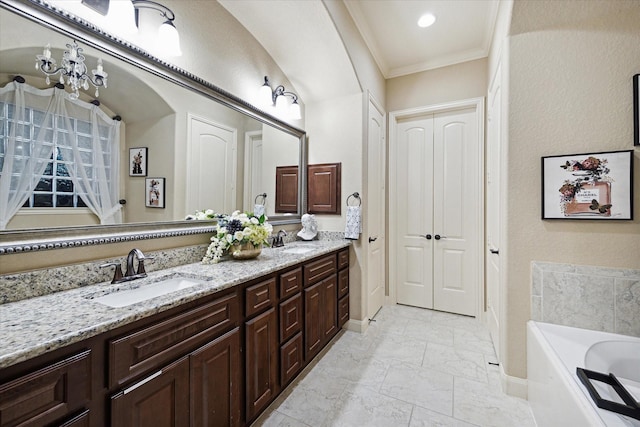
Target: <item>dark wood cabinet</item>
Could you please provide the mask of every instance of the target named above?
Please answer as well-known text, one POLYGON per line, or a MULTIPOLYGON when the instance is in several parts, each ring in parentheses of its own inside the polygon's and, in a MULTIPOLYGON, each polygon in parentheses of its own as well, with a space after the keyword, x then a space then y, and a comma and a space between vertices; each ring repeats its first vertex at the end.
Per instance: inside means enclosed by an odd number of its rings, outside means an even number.
POLYGON ((18 364, 0 370, 0 427, 14 426, 115 427, 248 426, 329 342, 349 318, 348 250, 340 250, 287 268, 151 316, 18 364))
POLYGON ((52 424, 59 424, 69 419, 74 412, 79 412, 84 409, 91 399, 91 350, 87 350, 50 364, 36 371, 4 384, 0 385, 0 426, 40 426, 52 424))
POLYGON ((322 164, 308 165, 307 172, 307 210, 309 213, 330 214, 335 214, 339 215, 341 211, 341 163, 333 163, 331 164, 322 164))
POLYGON ((189 357, 184 357, 166 367, 126 388, 114 396, 111 401, 111 418, 113 426, 144 427, 189 427, 189 357))
POLYGON ((275 213, 298 213, 298 166, 276 166, 276 180, 275 191, 276 195, 275 200, 275 213))
POLYGON ((338 328, 342 328, 348 321, 350 316, 349 305, 349 248, 338 251, 338 328))
POLYGON ((321 348, 338 332, 337 321, 337 282, 335 274, 305 289, 305 360, 307 363, 317 355, 321 348))
POLYGON ((236 328, 194 352, 189 356, 190 362, 190 389, 191 403, 190 408, 191 426, 205 427, 232 427, 241 425, 241 368, 240 335, 239 328, 236 328))
POLYGON ((322 337, 323 342, 322 347, 338 332, 337 323, 337 280, 335 275, 322 281, 321 292, 323 293, 321 303, 321 315, 323 328, 322 329, 323 334, 322 337))
POLYGON ((245 323, 246 379, 246 420, 251 421, 269 404, 279 391, 278 376, 278 326, 276 309, 273 307, 245 323))

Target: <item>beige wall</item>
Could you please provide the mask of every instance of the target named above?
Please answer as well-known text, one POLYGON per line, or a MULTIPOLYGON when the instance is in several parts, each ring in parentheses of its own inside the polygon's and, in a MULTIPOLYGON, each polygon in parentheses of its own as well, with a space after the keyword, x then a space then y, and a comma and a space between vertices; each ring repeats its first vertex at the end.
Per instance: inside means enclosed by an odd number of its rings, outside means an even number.
POLYGON ((635 147, 634 202, 636 209, 634 221, 541 221, 540 156, 633 149, 632 118, 632 76, 640 71, 640 1, 514 1, 509 50, 509 109, 507 189, 506 247, 501 250, 506 269, 506 351, 505 370, 508 375, 526 378, 526 344, 525 325, 530 316, 530 261, 542 261, 640 269, 640 220, 638 210, 640 203, 640 149, 635 147))
POLYGON ((387 111, 394 111, 437 104, 471 98, 487 96, 487 59, 485 58, 441 68, 389 79, 386 86, 387 111))

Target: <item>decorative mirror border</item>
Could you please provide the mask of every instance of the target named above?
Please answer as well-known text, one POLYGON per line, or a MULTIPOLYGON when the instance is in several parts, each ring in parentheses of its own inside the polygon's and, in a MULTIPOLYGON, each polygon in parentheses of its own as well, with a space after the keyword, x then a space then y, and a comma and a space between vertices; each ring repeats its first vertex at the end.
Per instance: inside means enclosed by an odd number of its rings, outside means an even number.
MULTIPOLYGON (((270 126, 295 136, 300 139, 300 156, 299 163, 303 172, 299 177, 299 195, 298 199, 300 215, 276 216, 270 217, 270 222, 275 225, 299 223, 306 205, 306 170, 307 148, 305 131, 295 127, 257 108, 243 100, 203 79, 187 71, 158 58, 130 43, 106 32, 87 21, 52 5, 43 0, 0 0, 0 7, 18 14, 53 30, 67 35, 105 53, 118 57, 125 62, 135 66, 180 86, 198 93, 270 126)), ((7 231, 0 232, 0 255, 66 248, 189 235, 211 233, 215 228, 210 225, 197 225, 190 221, 177 221, 165 223, 143 223, 112 226, 70 227, 7 231)))

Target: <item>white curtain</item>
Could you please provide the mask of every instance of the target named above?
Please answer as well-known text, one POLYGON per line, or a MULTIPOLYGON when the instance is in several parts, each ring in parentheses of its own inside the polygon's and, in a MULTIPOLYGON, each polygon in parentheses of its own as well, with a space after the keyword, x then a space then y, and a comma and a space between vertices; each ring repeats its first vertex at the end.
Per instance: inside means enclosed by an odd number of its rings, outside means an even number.
POLYGON ((41 90, 15 81, 0 89, 0 101, 6 108, 1 109, 8 115, 0 117, 7 127, 4 131, 5 139, 3 146, 4 155, 0 160, 0 229, 5 229, 9 221, 18 211, 32 193, 51 158, 55 142, 67 167, 70 177, 80 196, 89 208, 100 220, 101 224, 121 223, 121 207, 118 202, 119 174, 119 136, 120 122, 111 119, 95 105, 78 100, 71 100, 63 89, 53 88, 41 90))

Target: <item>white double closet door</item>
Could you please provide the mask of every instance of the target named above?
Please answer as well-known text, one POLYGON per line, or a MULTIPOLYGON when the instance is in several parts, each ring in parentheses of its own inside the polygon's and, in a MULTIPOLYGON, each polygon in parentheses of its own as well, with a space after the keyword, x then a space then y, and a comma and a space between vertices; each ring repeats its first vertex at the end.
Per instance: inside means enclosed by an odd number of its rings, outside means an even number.
POLYGON ((396 299, 398 303, 467 315, 476 316, 479 308, 478 296, 480 283, 480 253, 482 233, 482 139, 480 133, 478 106, 451 111, 400 118, 396 121, 395 166, 395 213, 393 221, 396 227, 395 242, 396 299))

